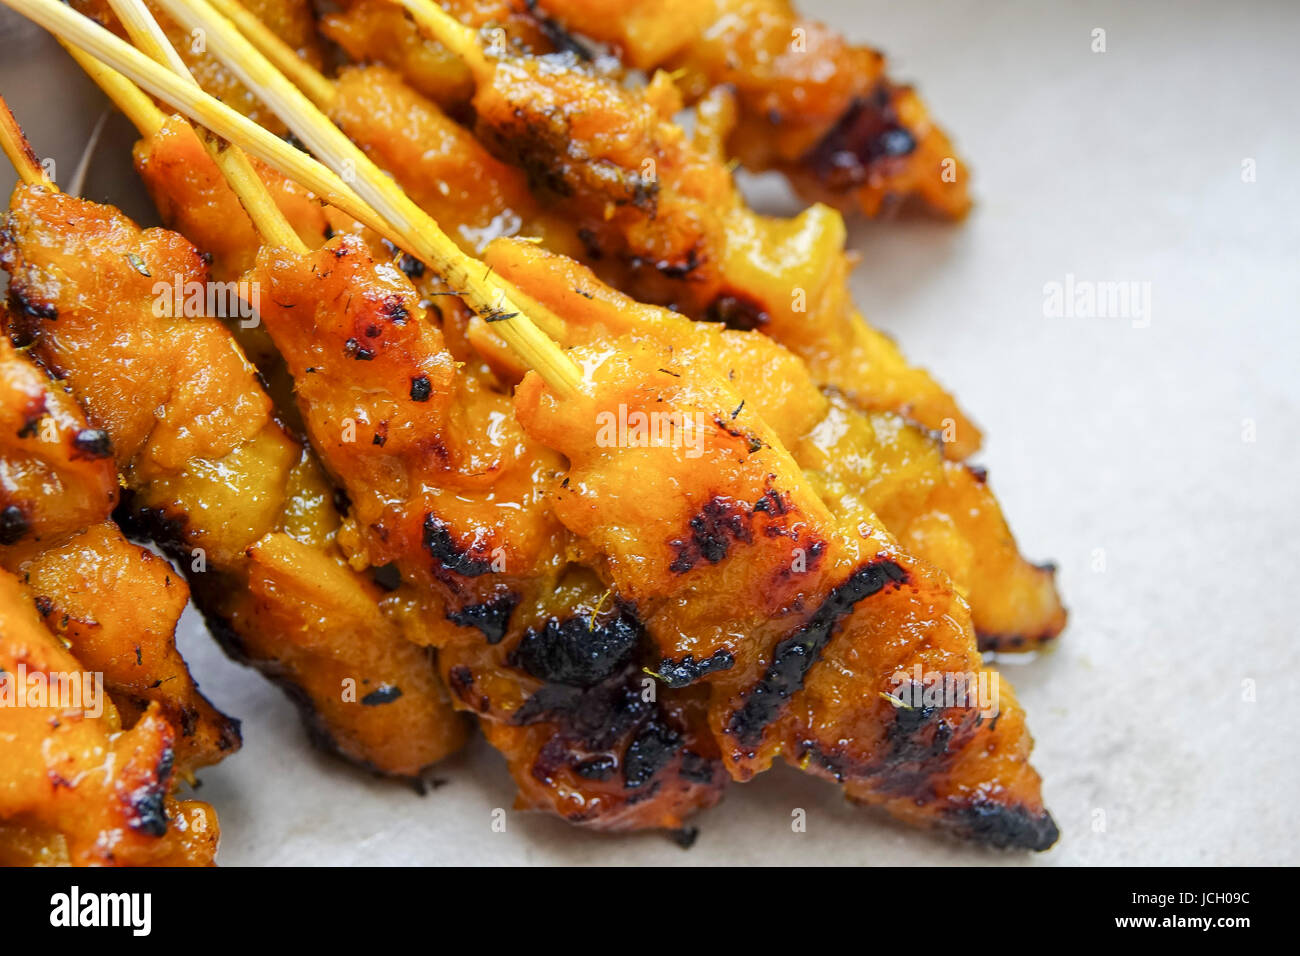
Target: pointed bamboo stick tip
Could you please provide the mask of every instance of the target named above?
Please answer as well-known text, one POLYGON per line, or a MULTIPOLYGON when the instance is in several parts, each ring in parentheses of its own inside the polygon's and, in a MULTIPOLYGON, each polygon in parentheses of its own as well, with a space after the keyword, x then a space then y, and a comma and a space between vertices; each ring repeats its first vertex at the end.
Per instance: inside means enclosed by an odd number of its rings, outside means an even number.
POLYGON ((0 95, 0 147, 13 166, 21 181, 29 185, 43 185, 57 190, 46 173, 6 100, 0 95))

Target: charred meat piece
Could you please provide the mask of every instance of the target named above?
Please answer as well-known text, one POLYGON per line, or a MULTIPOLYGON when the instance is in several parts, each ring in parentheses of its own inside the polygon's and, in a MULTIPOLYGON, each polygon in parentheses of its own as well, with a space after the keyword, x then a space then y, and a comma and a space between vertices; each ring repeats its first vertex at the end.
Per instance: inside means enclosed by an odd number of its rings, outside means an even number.
MULTIPOLYGON (((351 501, 359 537, 354 553, 373 566, 395 566, 410 589, 393 597, 389 611, 413 642, 436 645, 443 674, 458 705, 478 715, 487 736, 509 760, 524 806, 547 809, 596 828, 679 827, 686 814, 717 802, 724 777, 709 735, 696 721, 696 711, 658 688, 636 667, 645 654, 639 625, 618 612, 607 622, 598 609, 602 591, 572 565, 568 533, 550 510, 545 491, 562 464, 557 455, 528 438, 515 422, 510 401, 476 367, 459 367, 438 325, 429 321, 415 288, 398 268, 376 261, 362 239, 342 234, 306 257, 265 249, 251 278, 267 292, 264 320, 296 380, 299 405, 314 446, 351 501)), ((456 305, 444 300, 443 315, 454 316, 456 305)))
POLYGON ((373 259, 365 243, 355 236, 336 236, 321 249, 304 256, 266 248, 248 279, 264 290, 262 318, 293 374, 298 400, 312 442, 329 472, 347 493, 370 565, 396 564, 405 579, 434 590, 446 604, 450 619, 479 630, 489 641, 498 640, 508 624, 510 596, 561 570, 565 531, 543 506, 542 477, 560 469, 559 457, 527 440, 511 417, 509 400, 475 377, 460 374, 437 326, 428 321, 411 281, 396 267, 373 259))
POLYGON ((1057 834, 1041 800, 1038 777, 1026 760, 1030 741, 1010 691, 983 700, 974 690, 994 680, 982 667, 966 604, 942 574, 902 550, 869 510, 859 507, 832 509, 818 497, 771 427, 706 366, 692 368, 672 348, 626 337, 606 345, 572 350, 587 371, 581 396, 558 400, 531 374, 516 392, 517 413, 529 434, 566 455, 571 466, 554 493, 554 507, 567 527, 598 554, 600 575, 641 618, 662 660, 657 673, 674 674, 685 664, 708 689, 708 721, 730 774, 741 781, 763 771, 779 753, 808 770, 838 780, 855 799, 876 802, 900 816, 973 839, 990 841, 990 829, 971 822, 997 815, 1008 845, 1044 850, 1057 834), (935 679, 963 690, 933 702, 919 693, 935 679))
POLYGON ((550 811, 573 823, 602 830, 679 829, 690 815, 717 802, 728 778, 707 725, 703 695, 698 688, 675 690, 663 686, 644 671, 656 662, 635 612, 613 600, 588 569, 574 566, 562 578, 559 585, 501 645, 462 642, 440 653, 445 679, 458 701, 478 715, 486 738, 505 755, 519 791, 520 807, 550 811))

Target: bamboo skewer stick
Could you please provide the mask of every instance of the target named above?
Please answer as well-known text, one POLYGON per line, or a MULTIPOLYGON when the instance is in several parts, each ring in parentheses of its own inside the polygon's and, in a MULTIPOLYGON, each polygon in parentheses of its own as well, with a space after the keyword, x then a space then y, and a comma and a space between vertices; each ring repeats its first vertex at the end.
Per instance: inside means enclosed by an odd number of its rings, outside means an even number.
MULTIPOLYGON (((199 128, 195 130, 209 155, 217 166, 265 242, 271 245, 285 247, 300 255, 308 251, 306 245, 292 228, 243 150, 237 146, 224 143, 205 129, 199 128)), ((198 87, 189 69, 142 0, 109 0, 110 7, 126 29, 131 39, 140 50, 184 80, 198 87)))
POLYGON ((57 186, 50 182, 15 117, 4 98, 0 95, 0 147, 15 169, 21 182, 34 186, 42 185, 57 191, 57 186))
POLYGON ((497 333, 562 394, 576 387, 581 375, 576 365, 532 321, 514 301, 504 284, 494 280, 486 266, 461 250, 458 245, 299 90, 241 35, 237 29, 203 0, 159 0, 164 9, 187 29, 206 31, 209 49, 251 90, 315 153, 346 180, 354 179, 357 192, 390 223, 414 240, 406 249, 439 272, 446 283, 484 319, 495 324, 497 333))
POLYGON ((491 295, 502 287, 490 281, 481 263, 463 254, 421 211, 402 196, 420 226, 433 225, 433 230, 416 228, 410 219, 392 221, 375 211, 338 175, 197 88, 186 83, 97 24, 54 0, 2 0, 6 5, 105 62, 151 93, 227 140, 235 142, 285 175, 435 268, 443 264, 441 254, 449 245, 459 267, 442 273, 447 283, 487 318, 504 319, 495 326, 507 343, 561 395, 572 394, 582 377, 575 363, 550 339, 512 307, 504 292, 495 303, 491 295))

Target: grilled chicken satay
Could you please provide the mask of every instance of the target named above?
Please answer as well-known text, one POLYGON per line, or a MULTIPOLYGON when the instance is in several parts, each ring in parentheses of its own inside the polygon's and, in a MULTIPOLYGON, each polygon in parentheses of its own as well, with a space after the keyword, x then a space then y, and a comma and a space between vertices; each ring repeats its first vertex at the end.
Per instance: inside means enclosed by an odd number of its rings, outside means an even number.
POLYGON ((505 754, 520 790, 520 806, 553 811, 572 821, 603 829, 678 828, 688 813, 716 802, 725 778, 694 696, 649 691, 641 667, 641 628, 569 554, 568 536, 546 503, 546 486, 563 465, 555 454, 527 439, 515 423, 509 399, 471 370, 460 370, 405 274, 376 260, 360 237, 339 234, 322 249, 304 256, 264 249, 250 278, 266 290, 262 317, 294 376, 303 418, 323 461, 348 493, 361 539, 357 549, 371 565, 394 564, 415 591, 392 602, 411 640, 437 644, 441 669, 458 703, 479 716, 488 739, 505 754))
MULTIPOLYGON (((228 105, 277 134, 286 133, 286 127, 213 56, 206 51, 206 45, 169 19, 154 6, 149 7, 162 27, 172 45, 176 49, 201 85, 228 105)), ((319 68, 324 63, 320 40, 315 27, 315 17, 309 0, 240 0, 246 7, 308 63, 319 68)), ((105 0, 71 0, 71 7, 124 37, 125 31, 105 0)))
POLYGON ((107 433, 90 427, 73 399, 4 339, 0 340, 0 565, 19 576, 49 630, 66 645, 88 671, 100 673, 126 728, 134 725, 151 705, 175 728, 175 766, 182 776, 219 761, 239 747, 239 723, 219 712, 200 692, 175 644, 175 631, 189 594, 184 582, 166 562, 127 540, 110 517, 119 495, 112 453, 107 433))
MULTIPOLYGON (((442 5, 466 26, 499 29, 511 45, 538 53, 564 51, 590 59, 594 54, 577 36, 607 44, 628 67, 648 72, 663 68, 691 102, 722 86, 735 91, 738 109, 725 135, 727 153, 754 170, 774 169, 785 175, 804 197, 872 217, 914 204, 945 218, 962 218, 969 209, 968 170, 913 88, 889 78, 884 55, 873 49, 853 45, 827 25, 803 18, 788 0, 714 0, 667 3, 657 0, 475 0, 442 5)), ((393 0, 358 0, 323 18, 320 28, 357 62, 382 62, 400 71, 410 84, 445 107, 458 109, 472 93, 472 79, 445 46, 424 36, 393 0)))
POLYGON ((843 499, 823 503, 771 428, 730 384, 665 344, 627 337, 601 346, 575 348, 587 371, 581 396, 557 400, 535 376, 526 377, 516 394, 517 415, 530 434, 566 455, 571 466, 552 497, 559 517, 595 552, 602 577, 641 617, 662 658, 655 671, 670 685, 707 685, 710 724, 732 777, 744 780, 761 771, 779 754, 809 771, 839 781, 854 799, 880 804, 900 818, 991 844, 1044 850, 1058 834, 1041 801, 1038 776, 1027 762, 1031 742, 1012 692, 1004 688, 995 702, 980 700, 973 687, 987 685, 966 604, 943 575, 904 552, 868 510, 843 499), (918 691, 934 679, 971 689, 951 699, 923 700, 918 691), (639 440, 609 432, 617 421, 643 424, 639 440))
POLYGON ((566 344, 594 345, 619 335, 639 335, 670 344, 675 352, 712 366, 777 433, 824 498, 834 497, 873 511, 904 549, 949 574, 960 592, 969 599, 981 649, 1026 650, 1061 633, 1066 616, 1055 587, 1052 568, 1032 565, 1022 557, 982 471, 945 459, 935 439, 890 412, 863 412, 835 392, 818 391, 800 359, 759 333, 728 330, 711 323, 691 322, 664 309, 639 303, 610 288, 582 265, 523 241, 499 240, 489 246, 484 260, 500 275, 566 321, 560 339, 566 344))
MULTIPOLYGON (((682 101, 665 73, 642 90, 627 89, 570 55, 490 57, 479 49, 476 36, 444 19, 440 33, 466 57, 477 82, 474 104, 478 135, 498 157, 525 171, 537 195, 573 222, 585 246, 583 258, 611 283, 641 300, 666 305, 692 316, 763 331, 805 359, 820 383, 836 387, 866 410, 894 410, 943 435, 947 455, 961 460, 979 448, 980 431, 929 373, 909 364, 893 342, 867 324, 850 301, 843 217, 829 207, 815 204, 793 220, 761 216, 748 208, 725 161, 713 151, 727 110, 724 95, 703 105, 704 129, 694 142, 672 119, 682 101)), ((368 143, 377 139, 354 126, 349 134, 368 143)))
POLYGON ((661 68, 674 72, 675 83, 693 100, 722 85, 736 92, 738 108, 734 126, 727 137, 727 151, 752 169, 781 171, 805 197, 876 217, 914 200, 941 217, 960 218, 969 210, 968 174, 945 133, 934 123, 915 90, 888 77, 883 54, 851 43, 828 26, 802 18, 789 0, 616 0, 536 0, 534 7, 574 31, 610 45, 629 66, 648 72, 661 68))
POLYGON ((111 699, 94 706, 65 694, 53 700, 53 689, 66 681, 88 681, 85 669, 41 623, 29 592, 8 572, 0 569, 0 669, 10 681, 23 674, 25 687, 12 691, 20 696, 0 706, 0 795, 0 865, 67 864, 80 865, 163 866, 212 865, 219 837, 216 813, 206 803, 176 800, 171 794, 176 731, 153 702, 127 730, 111 699), (23 691, 38 684, 51 690, 44 699, 23 691))
MULTIPOLYGON (((780 716, 781 703, 786 695, 782 693, 788 674, 784 672, 784 668, 778 668, 781 672, 774 676, 770 670, 764 674, 762 685, 756 685, 754 689, 760 693, 751 695, 744 705, 742 710, 732 710, 732 716, 737 719, 728 722, 727 726, 728 732, 754 739, 741 742, 745 745, 754 744, 750 753, 738 756, 752 760, 763 758, 756 751, 773 719, 780 716), (778 705, 774 709, 772 703, 778 705)), ((900 578, 895 578, 890 569, 902 567, 896 562, 891 560, 872 561, 869 569, 871 573, 865 578, 860 578, 856 570, 843 584, 852 588, 853 598, 850 604, 856 603, 859 599, 888 587, 890 578, 896 583, 906 580, 911 587, 915 582, 905 574, 900 578), (883 573, 887 580, 878 580, 883 573)), ((963 819, 955 823, 953 819, 959 811, 983 812, 984 807, 972 808, 973 800, 968 792, 955 795, 938 810, 931 809, 936 817, 941 817, 943 822, 956 828, 969 828, 969 820, 963 819)), ((808 651, 818 649, 824 641, 817 634, 827 635, 833 628, 834 620, 828 623, 822 620, 820 612, 815 619, 809 622, 808 628, 800 629, 800 636, 813 638, 810 649, 799 642, 794 649, 804 651, 794 656, 808 657, 808 651)), ((687 683, 691 677, 714 670, 714 667, 706 667, 703 672, 697 671, 693 668, 691 658, 687 657, 680 661, 672 660, 668 662, 674 665, 671 672, 674 682, 687 683)), ((1008 753, 1003 763, 1007 764, 1006 768, 1005 780, 994 780, 993 786, 1001 787, 1009 792, 1015 783, 1013 771, 1016 767, 1016 760, 1008 754, 1012 750, 1017 749, 1016 744, 1023 748, 1024 740, 1019 741, 1010 741, 1005 749, 1008 753)), ((955 600, 960 605, 960 599, 953 596, 947 585, 946 579, 940 576, 935 579, 933 589, 936 598, 932 603, 950 604, 955 600)), ((872 773, 865 769, 855 768, 853 776, 858 785, 864 788, 866 793, 880 793, 881 787, 873 778, 872 773)), ((784 451, 761 438, 756 438, 752 432, 744 436, 752 453, 765 446, 773 450, 774 454, 785 455, 784 451), (754 446, 754 441, 758 441, 758 447, 754 446)), ((860 536, 870 539, 874 534, 869 512, 864 512, 857 516, 863 519, 858 522, 857 532, 860 536)), ((697 542, 701 557, 711 561, 722 559, 716 556, 716 550, 712 542, 704 543, 697 542), (709 553, 705 554, 706 546, 709 553)), ((831 529, 839 532, 835 542, 843 547, 843 555, 848 555, 852 548, 852 537, 841 529, 831 529)), ((944 614, 936 622, 931 618, 933 627, 944 628, 956 627, 960 631, 960 622, 955 621, 951 614, 944 614)), ((760 656, 764 651, 765 640, 761 640, 754 642, 747 642, 744 648, 752 661, 756 651, 760 656)), ((945 774, 945 791, 953 779, 957 779, 960 784, 968 781, 969 775, 955 777, 951 774, 945 774)), ((789 512, 786 508, 771 504, 766 507, 757 509, 768 515, 774 507, 783 516, 789 512)), ((819 507, 825 509, 814 495, 806 504, 813 510, 819 507)), ((816 559, 819 563, 822 553, 827 550, 824 542, 821 547, 813 547, 816 559)), ((475 292, 476 301, 487 302, 487 297, 480 287, 475 292)), ((711 712, 717 700, 716 688, 711 688, 711 712)), ((919 564, 914 570, 917 576, 923 575, 928 569, 919 564)), ((744 403, 738 405, 732 415, 733 420, 739 416, 744 403)), ((974 717, 973 725, 979 727, 979 719, 982 715, 977 712, 970 715, 974 717)), ((705 381, 704 385, 715 385, 725 391, 725 384, 705 381)), ((1031 789, 1034 779, 1030 770, 1029 783, 1024 784, 1025 789, 1031 789)), ((722 661, 728 671, 734 663, 734 659, 722 661)), ((563 376, 555 376, 556 387, 565 380, 563 376)), ((953 733, 953 728, 944 727, 945 738, 953 733)), ((981 803, 990 802, 986 791, 980 799, 981 803)), ((851 707, 849 716, 861 716, 861 708, 855 713, 851 707)), ((806 672, 806 668, 796 670, 795 676, 802 676, 806 672)), ((952 705, 966 711, 974 710, 970 706, 952 705)), ((827 751, 825 747, 818 747, 823 760, 827 751)), ((1027 817, 1031 812, 1022 806, 1018 808, 1027 817)), ((656 350, 661 361, 664 354, 663 348, 656 350)), ((678 558, 682 560, 686 556, 679 547, 678 558)), ((708 659, 708 664, 717 664, 716 659, 712 656, 708 659)), ((800 573, 805 573, 808 568, 792 568, 800 573)), ((922 588, 918 585, 911 588, 915 592, 922 592, 922 588)), ((667 636, 670 643, 674 643, 672 636, 660 634, 660 638, 667 636)), ((916 710, 921 708, 900 704, 907 709, 916 710)), ((838 559, 843 556, 837 549, 833 555, 838 559)), ((462 274, 466 270, 463 264, 457 267, 462 274)), ((891 706, 901 703, 891 697, 891 706)), ((898 769, 887 765, 884 772, 898 769)), ((812 728, 808 734, 816 734, 816 728, 812 728)), ((722 395, 723 398, 734 397, 734 393, 730 395, 722 395)), ((755 425, 762 425, 755 416, 755 425)), ((697 433, 702 433, 702 426, 696 429, 697 433)), ((841 595, 837 594, 835 603, 839 603, 839 599, 841 595)), ((926 645, 932 649, 936 646, 931 643, 926 645)), ((937 773, 938 768, 934 767, 931 773, 937 773)), ((972 638, 970 650, 974 651, 972 638)), ((568 404, 572 404, 576 400, 570 399, 568 404)), ((1042 820, 1030 820, 1041 824, 1042 820)), ((990 834, 986 832, 982 834, 987 838, 990 834)), ((772 753, 765 755, 770 760, 772 753)), ((867 567, 858 569, 866 572, 867 567)), ((466 274, 465 281, 471 281, 466 274)), ((692 531, 700 531, 693 526, 692 531)), ((1045 824, 1050 828, 1050 820, 1045 824)), ((825 604, 819 610, 825 610, 825 604)), ((984 783, 988 783, 987 774, 984 783)), ((878 559, 882 552, 877 552, 878 559)), ((1029 840, 1021 835, 1021 839, 1029 840)))
POLYGON ((183 238, 161 229, 142 231, 114 210, 32 186, 17 188, 5 224, 0 260, 11 275, 12 335, 72 387, 94 425, 108 434, 129 499, 123 506, 128 520, 176 557, 212 630, 232 656, 252 664, 284 687, 301 710, 315 741, 386 775, 415 776, 464 742, 464 726, 451 709, 426 650, 408 644, 378 610, 379 589, 348 569, 334 544, 338 521, 330 487, 303 448, 277 423, 252 368, 219 321, 170 307, 176 289, 205 288, 209 276, 199 255, 183 238))

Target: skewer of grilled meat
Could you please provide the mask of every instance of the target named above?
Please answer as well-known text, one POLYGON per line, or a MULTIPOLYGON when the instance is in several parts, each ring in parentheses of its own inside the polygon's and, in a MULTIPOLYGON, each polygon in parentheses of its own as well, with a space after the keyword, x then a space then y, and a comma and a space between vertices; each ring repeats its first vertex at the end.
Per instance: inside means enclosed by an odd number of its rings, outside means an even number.
POLYGON ((182 776, 223 759, 239 747, 239 723, 219 712, 200 692, 175 644, 175 630, 189 595, 183 579, 163 560, 127 540, 110 517, 119 495, 108 435, 89 426, 75 401, 5 339, 0 340, 0 565, 19 576, 47 627, 88 670, 100 673, 126 728, 134 725, 151 705, 175 728, 175 767, 182 776))
MULTIPOLYGON (((526 57, 480 49, 478 37, 432 7, 433 20, 423 24, 464 56, 478 84, 473 101, 479 138, 500 158, 525 170, 536 193, 576 223, 586 247, 584 259, 612 284, 643 301, 667 305, 689 315, 765 332, 804 358, 820 383, 833 386, 864 408, 894 410, 943 435, 947 455, 962 460, 979 448, 980 432, 952 398, 927 372, 910 365, 893 342, 868 325, 851 303, 847 282, 844 218, 826 205, 814 205, 792 220, 761 216, 748 208, 724 159, 692 140, 672 119, 682 102, 666 73, 661 73, 644 89, 628 89, 568 53, 526 57)), ((716 98, 706 108, 706 126, 727 124, 707 115, 727 112, 716 98)))
MULTIPOLYGON (((110 698, 99 716, 86 707, 64 707, 66 701, 26 697, 22 704, 0 706, 0 782, 0 865, 211 865, 220 838, 216 814, 209 805, 196 801, 178 801, 171 795, 176 730, 162 715, 160 705, 152 702, 128 730, 110 698)), ((0 569, 0 673, 43 679, 47 687, 84 676, 84 668, 41 623, 31 595, 11 573, 0 569)))
POLYGON ((374 260, 362 239, 340 234, 306 257, 266 248, 250 278, 268 291, 262 318, 294 375, 301 410, 314 446, 351 499, 365 559, 373 565, 394 564, 419 595, 392 602, 411 640, 437 643, 441 670, 458 703, 479 716, 488 739, 505 754, 520 790, 520 806, 551 810, 574 822, 602 829, 678 828, 689 813, 717 802, 725 778, 695 695, 650 690, 640 669, 641 627, 568 552, 568 535, 547 506, 545 488, 562 464, 557 456, 527 439, 514 421, 509 399, 472 371, 460 370, 405 274, 374 260))
MULTIPOLYGON (((867 776, 864 774, 856 775, 856 776, 860 776, 865 778, 867 776)), ((739 405, 736 413, 738 416, 739 412, 739 405)), ((759 648, 761 651, 761 645, 760 643, 759 648)), ((815 504, 815 499, 814 502, 815 504)), ((967 809, 969 809, 968 807, 967 809)), ((770 448, 770 445, 769 446, 770 448)))
POLYGON ((378 610, 379 589, 348 569, 334 543, 338 522, 331 489, 314 462, 276 421, 253 370, 219 321, 203 316, 167 315, 156 288, 207 288, 208 272, 197 251, 181 237, 160 228, 142 231, 115 210, 33 186, 16 188, 0 239, 0 261, 11 275, 11 336, 71 387, 94 425, 108 434, 129 498, 120 510, 123 519, 169 551, 187 574, 197 603, 226 650, 278 682, 299 706, 315 741, 377 772, 413 777, 464 742, 464 726, 451 709, 426 650, 409 645, 378 610))
POLYGON ((723 85, 737 94, 736 123, 727 138, 727 152, 754 170, 778 169, 807 198, 875 217, 912 202, 946 218, 961 218, 970 208, 967 170, 913 88, 890 79, 883 53, 852 44, 829 26, 803 18, 787 0, 534 0, 529 5, 552 21, 612 47, 627 65, 643 71, 668 70, 691 101, 723 85))
POLYGON ((111 583, 98 580, 90 587, 68 580, 86 565, 60 556, 89 540, 90 567, 99 567, 130 549, 107 517, 117 498, 116 476, 101 433, 88 427, 75 402, 5 340, 0 339, 0 500, 3 531, 0 578, 0 672, 11 686, 0 710, 0 780, 0 865, 41 863, 210 864, 218 836, 215 814, 205 804, 178 804, 170 795, 173 767, 202 759, 202 740, 225 730, 232 734, 227 750, 237 744, 237 728, 200 697, 171 641, 174 622, 167 587, 141 588, 128 578, 124 600, 144 602, 134 615, 118 604, 111 588, 124 582, 110 570, 111 583), (84 693, 30 701, 25 693, 32 675, 46 675, 88 690, 95 671, 102 672, 109 696, 99 717, 84 693), (54 601, 83 602, 96 598, 96 619, 68 626, 54 601), (134 673, 112 649, 125 638, 139 641, 134 673), (155 676, 172 678, 138 697, 129 693, 132 684, 155 676), (77 661, 49 628, 51 624, 71 633, 64 639, 82 658, 77 661), (11 571, 16 566, 30 579, 35 568, 36 584, 29 590, 11 571), (124 631, 131 623, 144 623, 144 635, 124 631), (138 617, 162 599, 148 622, 138 617), (117 701, 127 701, 134 714, 121 713, 117 701), (177 731, 184 722, 189 713, 189 735, 177 731))
POLYGON ((531 374, 516 391, 516 412, 529 434, 566 455, 570 467, 552 495, 557 514, 591 551, 603 578, 643 621, 662 659, 654 670, 670 685, 707 685, 709 722, 731 776, 743 780, 767 768, 778 754, 811 772, 840 782, 852 798, 878 804, 902 819, 996 845, 1043 850, 1056 840, 1057 829, 1041 803, 1038 777, 1027 761, 1031 742, 1012 692, 1003 686, 993 714, 973 691, 982 669, 966 604, 944 575, 903 551, 868 510, 843 498, 823 502, 769 426, 725 380, 664 344, 625 336, 608 344, 572 349, 587 369, 581 396, 558 400, 531 374), (655 442, 612 441, 600 431, 614 418, 638 418, 674 429, 680 440, 655 442), (917 697, 922 682, 958 678, 972 693, 934 703, 917 697))
POLYGON ((945 459, 934 438, 890 412, 863 412, 834 391, 818 390, 799 358, 758 333, 727 330, 717 324, 694 322, 660 308, 639 303, 608 287, 584 266, 524 241, 502 239, 489 246, 484 260, 500 275, 566 321, 560 339, 565 345, 593 345, 620 335, 640 335, 671 345, 675 353, 712 365, 773 428, 824 497, 837 496, 873 511, 905 550, 948 573, 969 603, 982 650, 1027 650, 1061 633, 1066 617, 1049 567, 1034 566, 1021 556, 983 471, 945 459))
MULTIPOLYGON (((915 205, 944 218, 962 218, 970 208, 968 169, 913 88, 889 78, 885 56, 876 50, 851 44, 830 26, 804 19, 787 0, 714 0, 666 3, 658 0, 477 0, 442 6, 469 27, 498 29, 512 47, 536 53, 567 52, 588 60, 599 56, 591 39, 612 50, 627 67, 647 72, 667 70, 690 103, 723 86, 736 92, 738 110, 726 136, 726 152, 752 169, 781 171, 805 198, 874 217, 915 205)), ((399 70, 416 89, 459 114, 472 92, 472 79, 445 46, 423 35, 394 0, 356 0, 322 18, 321 29, 357 62, 380 62, 399 70)))

